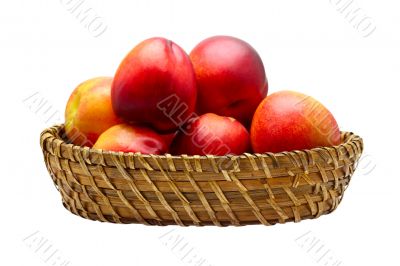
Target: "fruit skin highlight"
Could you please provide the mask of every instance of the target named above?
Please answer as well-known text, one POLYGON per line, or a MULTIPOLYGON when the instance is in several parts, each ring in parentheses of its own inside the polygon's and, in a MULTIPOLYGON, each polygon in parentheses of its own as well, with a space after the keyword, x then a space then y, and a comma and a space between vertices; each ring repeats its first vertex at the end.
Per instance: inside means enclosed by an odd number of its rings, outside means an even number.
POLYGON ((178 155, 182 154, 193 155, 212 155, 241 154, 249 150, 250 146, 249 134, 245 127, 239 122, 233 118, 220 116, 212 113, 207 113, 190 121, 183 130, 178 133, 171 146, 172 153, 178 155))
POLYGON ((315 148, 321 146, 333 146, 341 143, 340 131, 337 123, 335 119, 328 109, 315 99, 311 97, 298 92, 290 91, 280 91, 270 95, 263 100, 258 107, 254 115, 250 130, 252 150, 257 153, 270 152, 277 152, 315 148))
POLYGON ((190 56, 195 71, 198 89, 198 95, 197 108, 198 114, 213 113, 223 116, 232 117, 238 120, 246 126, 250 125, 253 114, 258 105, 267 94, 268 90, 268 84, 263 63, 259 55, 254 48, 244 41, 234 37, 228 36, 216 36, 205 39, 201 42, 191 51, 190 56))
POLYGON ((115 75, 112 87, 112 102, 115 113, 129 123, 134 123, 145 124, 155 129, 159 132, 168 133, 174 132, 179 126, 158 107, 159 103, 169 97, 173 96, 177 98, 180 104, 184 109, 179 109, 180 117, 183 121, 194 111, 196 102, 197 92, 194 70, 187 54, 178 45, 171 41, 160 37, 155 37, 144 41, 135 46, 122 61, 115 75))
POLYGON ((101 134, 97 141, 94 145, 93 148, 119 152, 139 152, 143 154, 163 154, 167 152, 168 146, 166 143, 164 138, 149 128, 134 126, 126 124, 120 124, 112 127, 107 130, 101 134))
POLYGON ((113 125, 121 123, 121 121, 114 113, 111 102, 111 91, 112 77, 97 77, 88 80, 78 85, 69 98, 65 111, 65 133, 68 139, 76 145, 87 146, 91 147, 96 141, 100 134, 113 125))

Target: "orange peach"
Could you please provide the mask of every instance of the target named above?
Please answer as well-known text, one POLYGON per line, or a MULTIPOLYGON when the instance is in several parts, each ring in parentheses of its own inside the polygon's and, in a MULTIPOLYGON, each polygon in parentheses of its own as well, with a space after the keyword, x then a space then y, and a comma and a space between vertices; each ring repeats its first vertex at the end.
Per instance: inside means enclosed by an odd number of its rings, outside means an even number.
POLYGON ((270 95, 263 100, 258 107, 254 115, 251 126, 251 142, 253 151, 258 153, 269 152, 278 152, 294 150, 307 149, 322 146, 331 146, 338 145, 341 141, 339 128, 335 119, 328 109, 312 97, 297 92, 289 91, 280 91, 270 95))
POLYGON ((87 146, 91 147, 96 141, 100 134, 112 126, 121 123, 121 121, 114 113, 111 102, 111 90, 112 78, 108 77, 99 77, 90 79, 78 85, 71 95, 68 101, 65 112, 65 132, 68 139, 73 143, 77 145, 87 146))
POLYGON ((93 148, 101 149, 111 151, 134 152, 140 152, 143 154, 161 154, 166 153, 168 147, 166 143, 164 138, 149 128, 134 126, 126 124, 120 124, 112 127, 107 130, 101 134, 97 141, 94 145, 93 148))

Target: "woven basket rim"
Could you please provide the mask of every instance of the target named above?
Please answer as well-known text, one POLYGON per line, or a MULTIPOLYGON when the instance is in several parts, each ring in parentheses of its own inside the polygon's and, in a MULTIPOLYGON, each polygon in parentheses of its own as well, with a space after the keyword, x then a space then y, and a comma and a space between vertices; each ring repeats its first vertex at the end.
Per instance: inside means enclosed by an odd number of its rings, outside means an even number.
POLYGON ((67 143, 63 123, 45 129, 40 135, 40 142, 46 165, 54 183, 61 194, 64 206, 71 212, 84 218, 106 222, 125 223, 138 223, 156 225, 215 225, 219 226, 257 224, 269 225, 291 221, 298 222, 304 219, 317 218, 336 209, 340 202, 353 174, 363 150, 363 139, 351 132, 341 132, 342 143, 336 146, 320 147, 310 149, 276 153, 245 153, 241 155, 208 156, 192 155, 160 155, 106 151, 67 143))
POLYGON ((73 150, 85 151, 91 153, 100 154, 98 153, 104 154, 124 156, 131 156, 135 157, 139 156, 145 158, 174 159, 206 159, 211 156, 215 159, 223 159, 238 158, 243 159, 250 155, 251 156, 261 156, 265 155, 268 156, 272 155, 277 158, 291 154, 295 154, 299 152, 306 152, 306 153, 319 151, 322 149, 339 149, 348 145, 356 144, 356 142, 360 141, 361 137, 350 131, 341 131, 341 137, 342 141, 339 145, 329 146, 322 146, 309 149, 296 150, 286 151, 274 153, 270 152, 258 153, 245 153, 238 155, 230 154, 221 156, 217 155, 188 155, 184 154, 178 155, 174 155, 167 153, 161 155, 153 154, 143 154, 139 152, 126 152, 118 151, 120 152, 98 149, 86 146, 82 146, 67 142, 66 140, 61 137, 51 133, 51 128, 57 129, 57 133, 64 128, 64 124, 55 124, 54 126, 48 127, 42 131, 41 135, 41 139, 44 134, 49 134, 52 136, 45 139, 52 141, 55 140, 63 142, 60 144, 70 146, 73 150))

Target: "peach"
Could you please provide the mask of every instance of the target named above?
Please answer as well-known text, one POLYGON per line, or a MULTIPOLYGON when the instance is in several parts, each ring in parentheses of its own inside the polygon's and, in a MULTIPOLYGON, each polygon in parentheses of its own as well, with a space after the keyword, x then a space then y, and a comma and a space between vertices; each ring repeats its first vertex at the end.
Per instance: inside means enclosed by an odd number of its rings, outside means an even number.
POLYGON ((265 98, 258 107, 253 118, 250 131, 252 148, 256 153, 271 152, 278 152, 294 150, 309 149, 321 146, 333 146, 341 143, 339 127, 335 119, 328 109, 312 97, 297 92, 289 91, 281 91, 272 94, 265 98))
POLYGON ((164 140, 167 145, 170 146, 173 140, 176 136, 178 132, 177 130, 176 132, 165 134, 161 134, 161 136, 164 140))
POLYGON ((166 152, 168 147, 163 137, 159 135, 151 129, 143 127, 134 126, 126 124, 120 124, 112 127, 107 130, 101 134, 97 141, 94 145, 93 148, 106 150, 110 151, 135 152, 139 152, 143 154, 162 154, 166 152))
POLYGON ((246 125, 250 124, 254 112, 258 105, 267 94, 268 88, 267 80, 263 63, 259 55, 255 49, 246 42, 237 38, 228 36, 215 36, 201 41, 191 52, 190 57, 195 71, 198 89, 197 111, 201 114, 211 112, 223 116, 233 117, 246 125))
POLYGON ((65 132, 68 139, 73 143, 77 145, 87 146, 91 147, 96 141, 100 134, 110 127, 121 122, 121 121, 114 113, 111 102, 111 90, 112 78, 108 77, 99 77, 90 79, 78 85, 71 95, 68 101, 65 112, 65 132))
POLYGON ((126 121, 132 123, 146 124, 160 132, 169 133, 176 131, 178 128, 194 110, 196 101, 197 92, 194 71, 188 55, 176 44, 169 40, 159 37, 155 37, 144 41, 133 48, 121 63, 115 75, 112 87, 112 99, 113 107, 117 115, 126 121), (180 104, 179 112, 171 106, 171 110, 165 110, 159 105, 164 101, 170 97, 175 97, 180 104), (178 113, 181 120, 172 119, 169 114, 173 114, 178 113))
POLYGON ((171 146, 171 150, 173 154, 202 155, 216 155, 237 154, 241 154, 249 150, 250 144, 249 134, 245 127, 239 122, 233 118, 229 117, 224 117, 211 113, 207 113, 193 119, 178 133, 171 146))

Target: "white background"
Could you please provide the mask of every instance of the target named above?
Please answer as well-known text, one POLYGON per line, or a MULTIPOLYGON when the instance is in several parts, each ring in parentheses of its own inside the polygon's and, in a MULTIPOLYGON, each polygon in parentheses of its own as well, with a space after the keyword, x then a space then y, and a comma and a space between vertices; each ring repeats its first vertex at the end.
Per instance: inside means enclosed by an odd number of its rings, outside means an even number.
POLYGON ((74 0, 2 1, 0 8, 0 60, 1 166, 0 170, 1 180, 0 265, 52 265, 55 259, 45 260, 53 250, 60 259, 55 265, 65 259, 71 265, 196 265, 187 258, 196 256, 206 260, 203 265, 325 265, 334 265, 335 260, 342 265, 399 265, 398 242, 400 235, 398 227, 399 181, 398 135, 400 48, 399 26, 400 22, 398 1, 353 1, 349 9, 360 8, 358 20, 365 18, 360 25, 339 9, 350 0, 260 1, 210 0, 196 1, 183 0, 109 1, 84 0, 83 6, 94 10, 106 31, 96 38, 93 28, 89 29, 68 9, 74 0), (61 122, 68 97, 77 84, 94 76, 113 75, 121 59, 138 42, 151 36, 163 36, 173 40, 188 52, 202 39, 215 34, 234 35, 247 41, 259 52, 265 64, 271 92, 283 89, 297 90, 315 97, 327 106, 335 116, 342 130, 352 131, 363 137, 365 144, 364 155, 341 204, 334 213, 317 219, 269 227, 255 226, 221 228, 209 227, 148 227, 140 225, 118 225, 89 221, 68 213, 61 204, 61 199, 46 170, 39 145, 39 134, 45 127, 61 122), (39 95, 51 110, 46 113, 28 100, 33 95, 39 95), (173 237, 181 237, 181 246, 175 248, 170 244, 173 237), (377 29, 366 37, 364 27, 377 29), (47 243, 48 251, 38 245, 41 239, 47 243))

